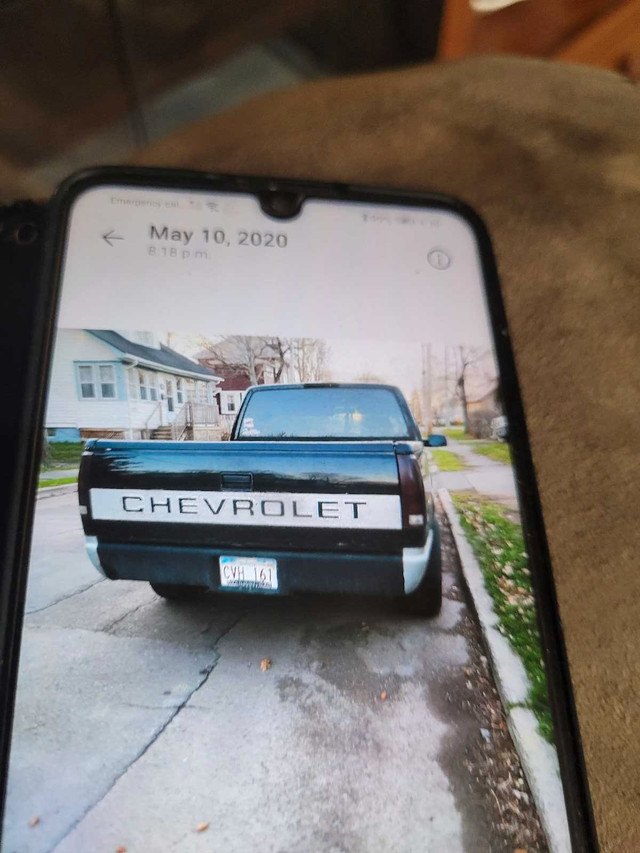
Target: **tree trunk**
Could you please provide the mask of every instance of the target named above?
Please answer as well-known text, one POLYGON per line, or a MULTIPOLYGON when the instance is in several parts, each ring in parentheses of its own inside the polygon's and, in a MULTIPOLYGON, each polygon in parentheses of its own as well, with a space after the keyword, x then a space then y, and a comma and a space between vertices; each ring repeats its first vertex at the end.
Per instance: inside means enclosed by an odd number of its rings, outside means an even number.
POLYGON ((247 364, 250 384, 254 386, 258 384, 258 381, 256 369, 256 359, 251 344, 250 339, 248 339, 247 352, 247 364))
POLYGON ((278 385, 286 364, 287 347, 283 343, 281 339, 277 338, 274 344, 274 349, 277 355, 277 366, 273 366, 274 372, 274 383, 278 385))
POLYGON ((469 427, 468 406, 465 385, 464 373, 458 378, 458 389, 462 407, 463 419, 463 430, 466 435, 469 431, 469 427))
POLYGON ((465 375, 467 366, 470 362, 470 357, 468 353, 465 357, 464 346, 459 346, 460 366, 460 374, 457 381, 457 388, 461 403, 463 416, 463 429, 465 434, 469 432, 469 427, 468 406, 465 383, 465 375))

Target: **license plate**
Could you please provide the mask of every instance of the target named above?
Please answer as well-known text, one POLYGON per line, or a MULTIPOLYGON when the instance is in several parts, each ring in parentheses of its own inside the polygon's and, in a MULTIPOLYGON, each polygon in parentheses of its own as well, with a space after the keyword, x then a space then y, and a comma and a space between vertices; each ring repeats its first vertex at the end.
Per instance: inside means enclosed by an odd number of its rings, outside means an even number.
POLYGON ((233 588, 250 591, 278 590, 277 560, 270 558, 222 556, 219 558, 220 568, 220 581, 222 587, 233 588))

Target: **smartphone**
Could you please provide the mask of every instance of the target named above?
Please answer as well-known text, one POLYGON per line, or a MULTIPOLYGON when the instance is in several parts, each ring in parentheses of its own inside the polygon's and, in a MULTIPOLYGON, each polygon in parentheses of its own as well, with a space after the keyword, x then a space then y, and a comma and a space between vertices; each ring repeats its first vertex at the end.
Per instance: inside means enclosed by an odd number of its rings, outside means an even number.
POLYGON ((536 481, 490 239, 479 217, 464 204, 441 196, 314 182, 107 167, 80 174, 63 185, 51 205, 49 239, 39 302, 41 341, 32 347, 31 468, 22 472, 28 507, 19 522, 32 536, 30 556, 12 554, 15 577, 27 578, 23 629, 4 823, 5 849, 70 851, 247 849, 300 850, 595 850, 588 792, 536 481))

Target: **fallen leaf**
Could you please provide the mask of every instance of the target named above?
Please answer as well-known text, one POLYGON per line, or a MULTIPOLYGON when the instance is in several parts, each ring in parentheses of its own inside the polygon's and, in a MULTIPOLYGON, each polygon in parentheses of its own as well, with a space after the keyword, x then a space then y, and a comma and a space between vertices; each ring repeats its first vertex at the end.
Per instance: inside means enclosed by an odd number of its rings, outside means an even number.
POLYGON ((30 827, 34 827, 40 823, 40 818, 39 816, 35 816, 30 820, 29 820, 28 824, 30 827))
POLYGON ((387 699, 387 693, 388 692, 384 691, 380 694, 380 699, 384 701, 385 700, 387 699))
POLYGON ((267 671, 271 666, 271 660, 268 658, 263 658, 260 663, 260 670, 263 672, 267 671))
POLYGON ((210 822, 202 822, 197 826, 196 831, 200 833, 201 833, 205 831, 209 828, 210 824, 210 822))

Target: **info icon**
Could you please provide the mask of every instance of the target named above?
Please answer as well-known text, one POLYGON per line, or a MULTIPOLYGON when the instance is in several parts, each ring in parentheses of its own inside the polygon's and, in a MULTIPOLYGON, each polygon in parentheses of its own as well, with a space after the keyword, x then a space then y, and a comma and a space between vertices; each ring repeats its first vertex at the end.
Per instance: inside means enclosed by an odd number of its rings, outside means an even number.
POLYGON ((450 257, 443 249, 435 248, 429 252, 427 258, 430 265, 437 270, 445 270, 449 268, 452 262, 450 257))

